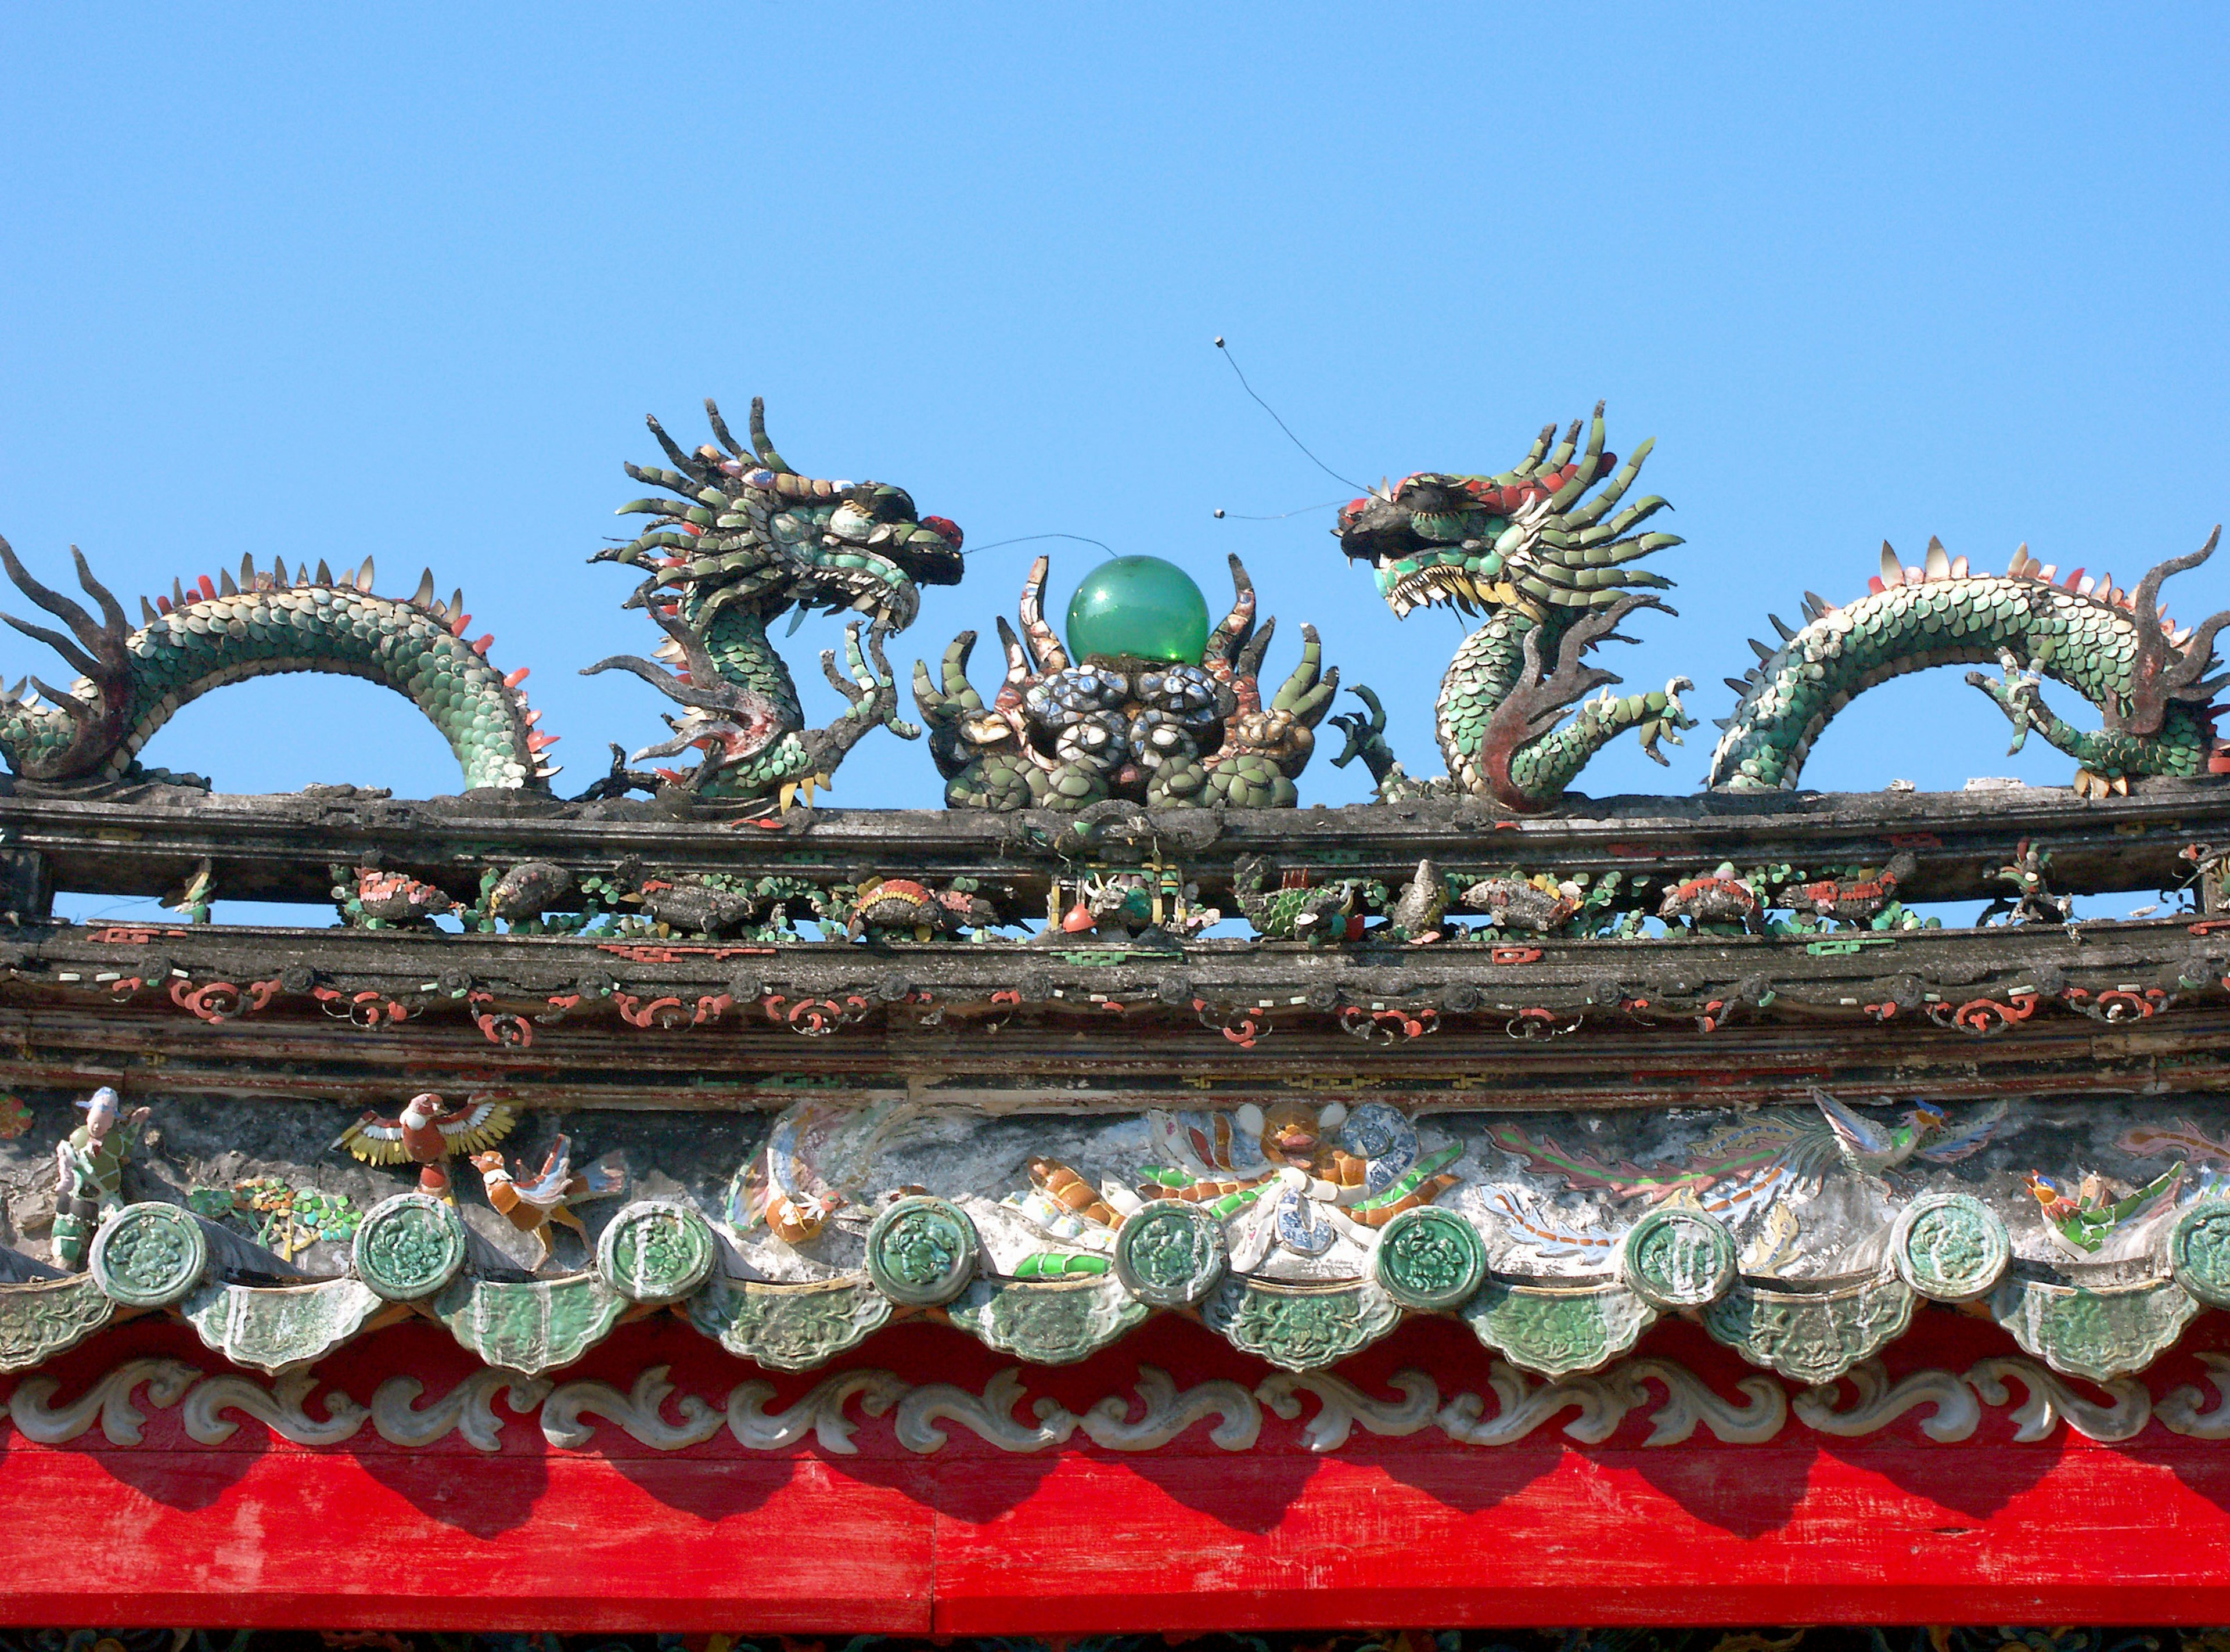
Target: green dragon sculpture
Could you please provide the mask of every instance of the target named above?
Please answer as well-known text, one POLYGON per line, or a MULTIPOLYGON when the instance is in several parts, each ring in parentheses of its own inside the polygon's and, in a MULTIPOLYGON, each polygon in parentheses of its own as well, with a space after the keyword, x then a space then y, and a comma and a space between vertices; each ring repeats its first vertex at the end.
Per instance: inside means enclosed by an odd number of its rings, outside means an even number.
POLYGON ((76 601, 37 582, 1 539, 0 564, 30 600, 68 627, 68 633, 1 614, 15 629, 53 646, 81 676, 67 691, 31 678, 0 697, 0 751, 16 775, 35 781, 95 783, 132 776, 140 749, 182 705, 224 684, 286 672, 316 672, 361 677, 407 695, 435 724, 456 754, 467 787, 545 791, 556 769, 542 755, 557 737, 540 732, 520 686, 527 670, 500 673, 485 659, 492 635, 468 641, 461 593, 438 601, 429 571, 408 601, 372 595, 373 562, 336 579, 325 563, 289 573, 280 558, 260 572, 247 557, 236 579, 229 572, 141 604, 145 623, 131 629, 123 609, 73 547, 80 584, 101 611, 98 620, 76 601))
POLYGON ((1670 580, 1627 565, 1681 540, 1670 533, 1634 531, 1667 503, 1654 495, 1618 509, 1653 444, 1644 441, 1614 474, 1599 402, 1582 451, 1576 420, 1557 443, 1555 425, 1544 428, 1518 466, 1490 477, 1422 472, 1343 508, 1335 530, 1348 557, 1372 562, 1381 593, 1399 619, 1421 607, 1446 604, 1486 617, 1461 643, 1445 676, 1436 705, 1436 734, 1449 770, 1447 780, 1415 781, 1403 774, 1383 738, 1384 713, 1369 696, 1370 718, 1353 713, 1332 720, 1350 735, 1338 764, 1362 755, 1377 780, 1382 800, 1439 794, 1486 796, 1514 813, 1550 808, 1589 758, 1624 730, 1637 730, 1646 753, 1663 764, 1658 743, 1693 725, 1679 697, 1693 685, 1676 677, 1660 692, 1593 699, 1561 729, 1557 718, 1591 691, 1621 680, 1583 659, 1597 642, 1620 640, 1615 627, 1643 607, 1674 612, 1647 590, 1670 587, 1670 580))
POLYGON ((712 400, 705 405, 717 441, 685 453, 652 417, 648 424, 675 469, 626 466, 627 474, 679 497, 635 499, 619 511, 654 518, 638 538, 594 555, 650 573, 624 606, 643 607, 668 635, 658 655, 680 670, 672 673, 641 658, 610 657, 583 674, 618 669, 639 675, 686 709, 667 721, 674 737, 616 762, 603 792, 670 783, 706 800, 811 799, 854 744, 880 725, 911 739, 920 731, 897 717, 897 686, 882 645, 917 616, 920 584, 956 584, 962 575, 961 530, 944 517, 918 517, 912 498, 894 485, 808 479, 791 469, 767 438, 762 398, 752 401, 748 451, 735 440, 712 400), (794 607, 798 620, 815 608, 864 614, 870 628, 863 648, 858 621, 846 627, 844 672, 829 650, 821 656, 825 674, 849 706, 829 725, 807 730, 793 677, 767 637, 770 622, 794 607), (695 749, 704 755, 691 770, 638 773, 623 765, 695 749))
POLYGON ((1932 539, 1922 566, 1906 568, 1887 543, 1868 595, 1839 607, 1808 592, 1801 630, 1772 620, 1783 641, 1778 650, 1753 640, 1760 663, 1742 679, 1726 679, 1741 697, 1712 757, 1710 784, 1735 791, 1795 787, 1808 750, 1827 723, 1854 695, 1891 678, 1937 665, 1999 662, 2002 678, 1968 673, 2013 723, 2015 751, 2033 730, 2078 761, 2078 794, 2126 793, 2130 777, 2207 773, 2214 757, 2212 697, 2230 678, 2213 676, 2214 641, 2230 614, 2216 614, 2194 629, 2177 628, 2158 598, 2163 580, 2207 562, 2219 543, 2220 526, 2199 551, 2158 564, 2130 592, 2077 569, 2064 581, 2021 546, 2004 576, 1974 573, 1932 539), (2038 694, 2044 677, 2069 686, 2101 711, 2102 729, 2079 730, 2047 709, 2038 694))

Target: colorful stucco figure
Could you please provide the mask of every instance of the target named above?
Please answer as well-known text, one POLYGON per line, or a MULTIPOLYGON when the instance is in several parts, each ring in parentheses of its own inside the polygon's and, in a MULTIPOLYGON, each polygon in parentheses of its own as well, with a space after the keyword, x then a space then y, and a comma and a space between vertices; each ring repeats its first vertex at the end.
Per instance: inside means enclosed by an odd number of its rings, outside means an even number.
POLYGON ((448 1158, 480 1152, 499 1143, 517 1124, 517 1114, 511 1107, 480 1096, 451 1107, 437 1094, 428 1092, 413 1096, 396 1118, 367 1110, 332 1144, 364 1162, 378 1165, 415 1164, 420 1167, 420 1191, 454 1204, 454 1194, 446 1164, 448 1158))
POLYGON ((46 782, 98 782, 134 775, 140 750, 184 704, 229 683, 282 673, 312 672, 360 677, 404 694, 434 723, 457 756, 467 787, 545 791, 557 768, 544 755, 558 737, 540 731, 521 687, 527 669, 502 673, 487 661, 493 634, 469 640, 461 591, 438 600, 430 570, 408 601, 374 595, 372 559, 336 577, 325 562, 289 570, 278 556, 263 570, 245 556, 238 573, 175 582, 170 596, 140 601, 144 623, 132 629, 122 607, 73 549, 80 584, 100 609, 100 618, 32 577, 4 540, 0 540, 0 565, 32 602, 65 623, 68 633, 2 615, 16 630, 53 646, 81 676, 66 690, 30 677, 0 696, 0 753, 18 776, 46 782))
POLYGON ((1337 693, 1338 670, 1322 671, 1318 633, 1305 623, 1301 659, 1266 702, 1258 679, 1276 624, 1255 620, 1257 593, 1239 557, 1228 558, 1235 595, 1228 614, 1208 630, 1204 601, 1183 572, 1155 557, 1117 558, 1102 575, 1105 601, 1082 615, 1073 603, 1068 646, 1042 616, 1047 558, 1034 561, 1019 602, 1020 632, 998 620, 1008 672, 989 705, 966 677, 976 633, 962 633, 945 651, 936 678, 918 661, 913 691, 931 730, 931 749, 945 780, 948 807, 1007 810, 1035 807, 1075 812, 1113 797, 1160 808, 1202 807, 1293 807, 1299 798, 1294 782, 1314 751, 1314 730, 1337 693), (1199 625, 1189 632, 1171 606, 1196 607, 1199 625))
POLYGON ((897 690, 882 645, 917 617, 921 584, 957 584, 963 573, 961 529, 946 518, 920 515, 906 491, 886 484, 813 479, 792 470, 767 438, 762 399, 753 399, 748 450, 737 441, 709 397, 706 412, 718 443, 686 453, 652 417, 646 422, 675 468, 626 466, 628 474, 675 496, 635 499, 620 511, 654 518, 637 539, 599 551, 591 560, 618 562, 650 575, 624 606, 644 608, 668 637, 657 653, 674 672, 631 656, 606 659, 587 671, 626 670, 643 678, 683 708, 667 740, 634 754, 633 763, 697 749, 701 758, 691 769, 620 777, 649 789, 664 781, 706 799, 789 800, 827 785, 849 749, 879 725, 912 739, 920 731, 897 717, 897 690), (822 667, 849 708, 827 726, 808 730, 793 678, 767 633, 783 614, 819 610, 861 615, 868 625, 864 644, 857 620, 846 627, 844 670, 824 651, 822 667))
POLYGON ((1398 619, 1428 606, 1449 606, 1483 620, 1462 641, 1444 678, 1436 706, 1435 733, 1448 768, 1447 779, 1421 782, 1402 774, 1383 737, 1383 715, 1338 720, 1350 730, 1350 751, 1370 765, 1383 800, 1441 793, 1490 798, 1515 813, 1550 808, 1590 757, 1624 730, 1635 729, 1647 754, 1663 763, 1658 743, 1693 725, 1679 697, 1693 685, 1675 678, 1660 691, 1590 700, 1561 729, 1556 719, 1591 691, 1621 681, 1614 673, 1583 663, 1589 651, 1640 607, 1672 610, 1649 592, 1672 582, 1628 564, 1681 541, 1667 533, 1637 530, 1667 502, 1653 495, 1618 509, 1653 444, 1644 441, 1614 474, 1599 402, 1582 450, 1577 420, 1557 443, 1554 425, 1544 428, 1520 465, 1491 477, 1423 472, 1343 508, 1336 530, 1346 556, 1371 563, 1381 592, 1398 619))
POLYGON ((1921 566, 1907 567, 1886 543, 1867 595, 1838 607, 1808 592, 1801 631, 1774 619, 1783 641, 1777 650, 1753 642, 1762 662, 1731 685, 1742 696, 1713 755, 1709 783, 1732 790, 1795 787, 1809 749, 1833 716, 1858 693, 1894 677, 1936 665, 1997 663, 2003 675, 1967 674, 2014 723, 2014 751, 2033 730, 2078 761, 2079 794, 2127 793, 2129 780, 2147 775, 2195 776, 2207 771, 2214 751, 2213 696, 2229 678, 2212 675, 2214 639, 2230 616, 2220 613, 2195 627, 2177 627, 2159 596, 2164 579, 2206 562, 2219 543, 2220 526, 2198 551, 2157 564, 2130 591, 2077 568, 2064 579, 2020 547, 2004 575, 1975 573, 1932 538, 1921 566), (2039 694, 2046 677, 2074 690, 2100 712, 2101 729, 2083 731, 2051 711, 2039 694))
POLYGON ((73 1271, 83 1270, 92 1239, 103 1215, 120 1205, 123 1169, 151 1113, 144 1105, 122 1115, 117 1091, 105 1085, 78 1104, 87 1116, 56 1147, 58 1176, 52 1248, 56 1262, 73 1271))
POLYGON ((554 1225, 570 1228, 588 1247, 590 1236, 572 1205, 620 1195, 627 1186, 628 1168, 623 1151, 607 1154, 577 1172, 573 1168, 570 1137, 562 1133, 556 1137, 538 1171, 521 1159, 517 1175, 506 1167, 502 1151, 493 1148, 471 1154, 469 1161, 480 1173, 488 1204, 516 1229, 538 1241, 543 1263, 551 1261, 555 1252, 554 1225))

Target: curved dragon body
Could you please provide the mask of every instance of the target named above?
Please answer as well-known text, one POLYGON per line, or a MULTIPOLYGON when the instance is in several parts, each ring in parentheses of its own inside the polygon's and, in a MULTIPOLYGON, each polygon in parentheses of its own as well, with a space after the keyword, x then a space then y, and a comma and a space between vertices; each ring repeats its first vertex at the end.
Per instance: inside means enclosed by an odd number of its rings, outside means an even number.
POLYGON ((1808 624, 1796 631, 1775 620, 1784 640, 1777 651, 1753 642, 1762 662, 1743 679, 1727 679, 1741 697, 1713 755, 1709 783, 1736 791, 1795 787, 1811 747, 1829 720, 1857 693, 1896 676, 1936 665, 2000 664, 2002 678, 1969 673, 2014 724, 2014 749, 2033 730, 2079 762, 2079 791, 2126 790, 2129 779, 2149 775, 2191 776, 2205 772, 2214 749, 2211 697, 2227 678, 2210 678, 2214 639, 2230 614, 2217 615, 2195 629, 2177 629, 2157 599, 2163 578, 2205 562, 2217 543, 2212 537, 2200 552, 2160 564, 2129 592, 2077 569, 2064 582, 2021 548, 2004 576, 1975 573, 1933 541, 1922 567, 1905 567, 1889 546, 1868 595, 1840 607, 1807 595, 1808 624), (2066 685, 2102 711, 2102 730, 2080 730, 2045 707, 2037 691, 2044 677, 2066 685))
POLYGON ((826 784, 849 747, 880 725, 912 739, 919 731, 897 717, 897 688, 882 643, 916 617, 919 583, 956 583, 961 576, 961 530, 943 517, 917 516, 912 498, 893 485, 807 479, 785 463, 765 434, 763 401, 753 400, 749 450, 735 440, 712 401, 706 409, 719 443, 685 453, 653 418, 647 422, 675 469, 626 466, 627 472, 676 497, 633 500, 621 512, 651 515, 653 524, 634 541, 596 554, 649 574, 627 606, 645 607, 668 636, 658 652, 677 672, 629 656, 605 659, 587 671, 626 670, 643 678, 686 709, 669 721, 674 738, 635 754, 634 762, 696 749, 704 757, 691 771, 625 776, 630 783, 654 787, 661 778, 708 799, 789 798, 826 784), (807 730, 795 683, 767 632, 779 614, 817 609, 861 614, 870 624, 864 646, 857 622, 847 627, 843 672, 831 650, 822 656, 824 672, 849 705, 827 727, 807 730))
POLYGON ((1645 441, 1614 472, 1598 404, 1582 450, 1576 421, 1556 443, 1555 426, 1544 429, 1518 467, 1490 477, 1417 472, 1393 489, 1349 504, 1335 530, 1350 558, 1371 561, 1382 594, 1399 618, 1423 606, 1445 604, 1486 616, 1459 647, 1438 695, 1435 732, 1448 768, 1447 780, 1418 782, 1402 774, 1382 739, 1383 713, 1335 719, 1350 733, 1350 755, 1363 755, 1386 798, 1441 791, 1491 798, 1515 812, 1550 807, 1594 753, 1626 729, 1636 729, 1648 755, 1664 762, 1657 743, 1692 725, 1679 697, 1691 684, 1676 678, 1660 692, 1595 698, 1560 728, 1564 710, 1619 678, 1583 662, 1587 652, 1640 607, 1669 608, 1649 591, 1670 586, 1668 579, 1627 565, 1680 539, 1667 533, 1636 531, 1666 503, 1654 495, 1619 508, 1653 445, 1645 441))
POLYGON ((372 562, 336 580, 323 564, 289 574, 280 559, 261 572, 245 559, 236 581, 229 572, 142 606, 145 622, 134 630, 113 595, 93 577, 81 553, 74 553, 80 583, 102 612, 98 620, 78 603, 36 582, 1 539, 0 562, 21 590, 68 627, 69 634, 3 615, 10 626, 55 647, 81 674, 72 688, 60 691, 34 678, 0 697, 0 750, 18 775, 44 781, 104 781, 131 774, 140 749, 182 705, 224 684, 286 672, 317 672, 359 677, 396 691, 416 703, 453 748, 468 787, 544 790, 555 769, 541 755, 556 737, 540 733, 519 686, 527 672, 500 674, 484 658, 493 637, 467 640, 461 593, 446 604, 435 599, 430 572, 409 601, 372 595, 372 562))

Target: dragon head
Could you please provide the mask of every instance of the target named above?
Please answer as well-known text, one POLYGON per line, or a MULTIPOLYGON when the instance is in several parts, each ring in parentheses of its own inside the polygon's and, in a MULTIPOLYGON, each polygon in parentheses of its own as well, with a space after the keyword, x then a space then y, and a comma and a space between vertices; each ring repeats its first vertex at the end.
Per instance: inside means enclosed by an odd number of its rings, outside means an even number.
POLYGON ((706 444, 688 453, 669 437, 654 416, 646 421, 676 469, 625 466, 628 474, 679 497, 631 500, 619 513, 650 515, 654 520, 634 542, 600 551, 591 559, 616 561, 652 571, 652 582, 633 601, 681 606, 699 627, 730 604, 748 607, 766 620, 789 609, 860 612, 883 633, 902 630, 917 616, 921 584, 957 584, 963 574, 961 529, 944 517, 920 515, 906 491, 885 483, 822 480, 798 474, 784 461, 766 435, 762 398, 752 400, 748 451, 734 439, 712 399, 705 404, 717 445, 706 444))
POLYGON ((1468 613, 1513 607, 1540 622, 1554 609, 1608 608, 1634 588, 1666 588, 1669 579, 1622 565, 1680 541, 1673 535, 1630 531, 1667 504, 1653 495, 1614 512, 1653 446, 1645 440, 1593 498, 1582 498, 1617 463, 1616 456, 1604 451, 1603 405, 1597 403, 1582 452, 1577 420, 1556 446, 1556 426, 1544 427, 1518 466, 1489 477, 1421 472, 1344 506, 1334 530, 1349 558, 1371 562, 1382 595, 1400 619, 1421 607, 1447 604, 1468 613))

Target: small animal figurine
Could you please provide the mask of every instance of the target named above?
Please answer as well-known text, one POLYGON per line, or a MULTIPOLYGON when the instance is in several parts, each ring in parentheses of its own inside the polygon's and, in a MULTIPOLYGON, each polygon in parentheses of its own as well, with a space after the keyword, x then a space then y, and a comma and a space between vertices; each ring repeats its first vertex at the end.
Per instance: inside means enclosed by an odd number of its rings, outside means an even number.
POLYGON ((1878 873, 1842 879, 1829 878, 1804 884, 1799 889, 1798 910, 1861 927, 1886 910, 1896 897, 1900 884, 1910 879, 1917 869, 1917 859, 1911 852, 1900 852, 1878 873))
POLYGON ((1722 863, 1716 871, 1685 880, 1666 890, 1658 915, 1667 921, 1685 917, 1693 925, 1736 925, 1756 929, 1763 909, 1759 895, 1749 882, 1737 876, 1732 863, 1722 863))
POLYGON ((145 1105, 122 1115, 117 1090, 104 1085, 76 1105, 86 1113, 86 1120, 57 1146, 56 1212, 51 1235, 55 1262, 71 1272, 85 1268, 91 1241, 103 1215, 120 1204, 122 1171, 151 1112, 145 1105))
POLYGON ((972 880, 959 880, 942 892, 912 879, 875 877, 859 884, 853 914, 846 929, 852 939, 905 935, 920 942, 996 924, 998 916, 989 902, 973 894, 972 880))
POLYGON ((1283 1101, 1266 1109, 1247 1103, 1228 1113, 1149 1112, 1149 1137, 1163 1162, 1146 1170, 1136 1193, 1142 1199, 1172 1199, 1207 1204, 1215 1215, 1228 1217, 1254 1206, 1243 1243, 1232 1254, 1259 1260, 1273 1243, 1303 1255, 1322 1255, 1338 1236, 1331 1212, 1346 1223, 1376 1229, 1405 1209, 1430 1202, 1457 1184, 1444 1170, 1462 1154, 1459 1146, 1424 1154, 1410 1121, 1385 1102, 1365 1102, 1350 1110, 1344 1104, 1283 1101))
POLYGON ((355 914, 383 925, 417 924, 454 910, 458 903, 435 887, 397 872, 369 866, 355 867, 352 898, 345 903, 355 914))
POLYGON ((1995 899, 1983 911, 1977 922, 1987 925, 2002 916, 2008 922, 2064 923, 2069 920, 2072 903, 2071 897, 2052 895, 2047 884, 2047 874, 2052 858, 2048 852, 2025 838, 2018 843, 2014 860, 1995 872, 1995 880, 2007 885, 2009 892, 1995 899))
POLYGON ((537 918, 575 890, 574 878, 565 869, 548 861, 528 861, 510 868, 488 892, 486 907, 491 916, 508 922, 521 922, 537 918))
POLYGON ((1526 877, 1514 873, 1474 882, 1462 891, 1459 899, 1464 909, 1486 914, 1493 926, 1506 932, 1553 933, 1562 929, 1578 913, 1582 901, 1579 884, 1569 881, 1562 883, 1544 876, 1526 877))
POLYGON ((2179 1189, 2187 1167, 2180 1160, 2163 1173, 2125 1196, 2117 1198, 2104 1178, 2095 1173, 2085 1173, 2074 1186, 2036 1170, 2024 1172, 2024 1185, 2040 1206, 2045 1222, 2058 1241, 2081 1256, 2097 1253, 2119 1226, 2158 1211, 2179 1189))
POLYGON ((510 1106, 487 1099, 472 1100, 451 1109, 438 1094, 422 1093, 412 1097, 397 1117, 389 1118, 368 1109, 332 1144, 363 1161, 377 1165, 412 1163, 420 1167, 420 1189, 454 1204, 454 1196, 445 1163, 449 1157, 477 1152, 495 1146, 516 1127, 517 1116, 510 1106))
POLYGON ((615 880, 633 892, 620 898, 635 900, 656 922, 674 931, 719 936, 730 934, 751 922, 761 904, 751 896, 721 889, 688 877, 644 876, 638 864, 631 860, 620 866, 615 880))
POLYGON ((1314 947, 1360 937, 1361 922, 1354 879, 1317 887, 1292 882, 1275 891, 1267 889, 1268 865, 1261 857, 1251 857, 1234 869, 1234 892, 1241 910, 1262 938, 1298 940, 1314 947))
POLYGON ((211 907, 216 896, 216 878, 211 858, 204 857, 198 861, 195 869, 180 884, 162 897, 163 905, 184 916, 192 923, 209 922, 211 907))
POLYGON ((1815 1089, 1809 1093, 1834 1133, 1838 1149, 1846 1160, 1865 1175, 1876 1175, 1898 1167, 1946 1128, 1949 1118, 1943 1109, 1928 1102, 1918 1102, 1898 1125, 1885 1127, 1862 1115, 1815 1089))
POLYGON ((885 1102, 856 1107, 815 1099, 796 1103, 776 1118, 762 1149, 740 1168, 731 1182, 727 1214, 729 1225, 743 1234, 763 1223, 784 1244, 798 1247, 815 1238, 865 1180, 881 1147, 915 1109, 908 1102, 885 1102))
POLYGON ((1446 876, 1430 858, 1421 858, 1413 877, 1388 910, 1388 922, 1383 931, 1388 937, 1415 945, 1440 941, 1449 903, 1446 876))
MULTIPOLYGON (((553 1223, 570 1229, 588 1245, 586 1229, 570 1207, 577 1204, 619 1194, 626 1186, 628 1173, 623 1155, 617 1152, 604 1154, 577 1174, 571 1168, 570 1137, 561 1133, 555 1140, 538 1173, 521 1181, 505 1167, 504 1154, 495 1149, 472 1154, 470 1161, 480 1173, 489 1205, 519 1231, 533 1236, 540 1246, 544 1264, 554 1257, 553 1223)), ((529 1174, 526 1160, 519 1160, 521 1175, 529 1174)))
POLYGON ((1139 1207, 1139 1201, 1118 1187, 1096 1188, 1077 1171, 1059 1160, 1034 1155, 1026 1163, 1032 1190, 1028 1194, 1010 1197, 1007 1201, 1055 1237, 1073 1237, 1094 1230, 1112 1231, 1139 1207))
POLYGON ((1972 1155, 1988 1143, 2008 1115, 2002 1102, 1969 1114, 1962 1128, 1953 1132, 1946 1109, 1930 1102, 1918 1102, 1892 1125, 1867 1118, 1815 1088, 1808 1091, 1833 1135, 1835 1148, 1846 1162, 1862 1175, 1879 1179, 1917 1157, 1930 1164, 1950 1164, 1972 1155))

